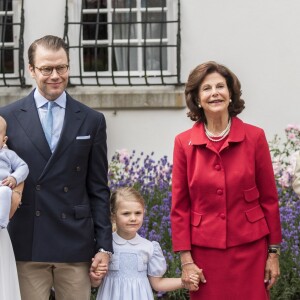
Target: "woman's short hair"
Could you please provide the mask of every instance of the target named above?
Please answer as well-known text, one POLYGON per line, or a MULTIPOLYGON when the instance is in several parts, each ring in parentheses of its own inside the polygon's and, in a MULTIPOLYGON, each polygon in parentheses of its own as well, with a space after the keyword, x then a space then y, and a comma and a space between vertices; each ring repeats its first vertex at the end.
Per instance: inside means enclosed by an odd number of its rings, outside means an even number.
POLYGON ((213 73, 217 72, 225 78, 231 97, 232 102, 230 104, 228 108, 229 116, 235 116, 242 112, 245 107, 245 102, 240 98, 242 93, 241 90, 241 86, 240 82, 235 74, 226 67, 213 61, 209 61, 199 65, 190 72, 188 79, 185 86, 185 97, 187 106, 189 110, 187 114, 190 119, 194 121, 206 122, 206 118, 203 109, 198 107, 199 101, 199 90, 200 86, 207 75, 213 73))

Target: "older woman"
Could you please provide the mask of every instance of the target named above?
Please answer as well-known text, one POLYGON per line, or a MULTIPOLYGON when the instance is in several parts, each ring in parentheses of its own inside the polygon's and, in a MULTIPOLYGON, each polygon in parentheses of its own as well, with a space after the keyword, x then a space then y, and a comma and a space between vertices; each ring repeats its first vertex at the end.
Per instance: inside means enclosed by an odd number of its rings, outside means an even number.
POLYGON ((227 67, 211 61, 197 66, 190 74, 186 85, 185 94, 191 120, 196 121, 192 128, 178 135, 175 139, 173 162, 172 193, 172 209, 171 214, 173 249, 180 252, 183 281, 188 285, 188 275, 200 272, 202 283, 197 292, 190 286, 190 299, 221 300, 269 300, 269 290, 279 277, 279 264, 278 257, 280 253, 281 231, 277 192, 268 145, 263 129, 245 123, 236 117, 244 108, 244 102, 241 98, 241 88, 239 80, 227 67))

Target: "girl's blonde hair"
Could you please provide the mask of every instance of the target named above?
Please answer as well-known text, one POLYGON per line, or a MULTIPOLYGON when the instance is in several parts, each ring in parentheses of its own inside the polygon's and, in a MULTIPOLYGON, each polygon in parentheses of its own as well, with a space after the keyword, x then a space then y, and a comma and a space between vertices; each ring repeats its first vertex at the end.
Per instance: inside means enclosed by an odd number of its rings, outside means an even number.
POLYGON ((110 206, 111 214, 115 214, 117 210, 118 206, 118 202, 122 201, 122 200, 138 202, 145 208, 145 203, 144 199, 140 193, 135 189, 132 187, 121 187, 123 188, 119 188, 113 192, 112 192, 110 200, 110 206))

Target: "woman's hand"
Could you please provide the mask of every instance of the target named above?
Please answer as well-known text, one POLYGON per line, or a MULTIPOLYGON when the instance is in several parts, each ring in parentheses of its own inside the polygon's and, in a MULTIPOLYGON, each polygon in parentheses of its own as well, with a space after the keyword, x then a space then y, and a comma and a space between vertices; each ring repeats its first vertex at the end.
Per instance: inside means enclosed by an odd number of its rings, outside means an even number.
POLYGON ((181 255, 182 277, 181 275, 183 286, 191 291, 197 291, 199 287, 196 285, 191 281, 191 277, 195 274, 199 275, 200 279, 200 282, 205 283, 206 281, 203 272, 203 270, 199 268, 198 267, 193 261, 190 251, 183 251, 182 250, 181 255))
POLYGON ((265 271, 265 283, 268 283, 267 288, 269 290, 275 284, 278 279, 280 275, 279 259, 279 255, 274 253, 269 253, 268 256, 268 258, 266 262, 265 271))
POLYGON ((23 189, 24 187, 24 182, 23 182, 18 185, 12 190, 11 207, 9 216, 10 220, 19 206, 21 202, 23 189))

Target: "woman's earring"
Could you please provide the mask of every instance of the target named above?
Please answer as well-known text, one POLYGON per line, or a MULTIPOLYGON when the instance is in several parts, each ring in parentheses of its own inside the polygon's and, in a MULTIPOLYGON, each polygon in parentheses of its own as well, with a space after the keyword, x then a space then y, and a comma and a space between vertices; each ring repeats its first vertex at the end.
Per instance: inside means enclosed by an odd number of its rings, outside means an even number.
POLYGON ((198 107, 201 108, 201 104, 199 102, 198 107))
POLYGON ((229 102, 231 103, 232 101, 230 98, 229 102))

